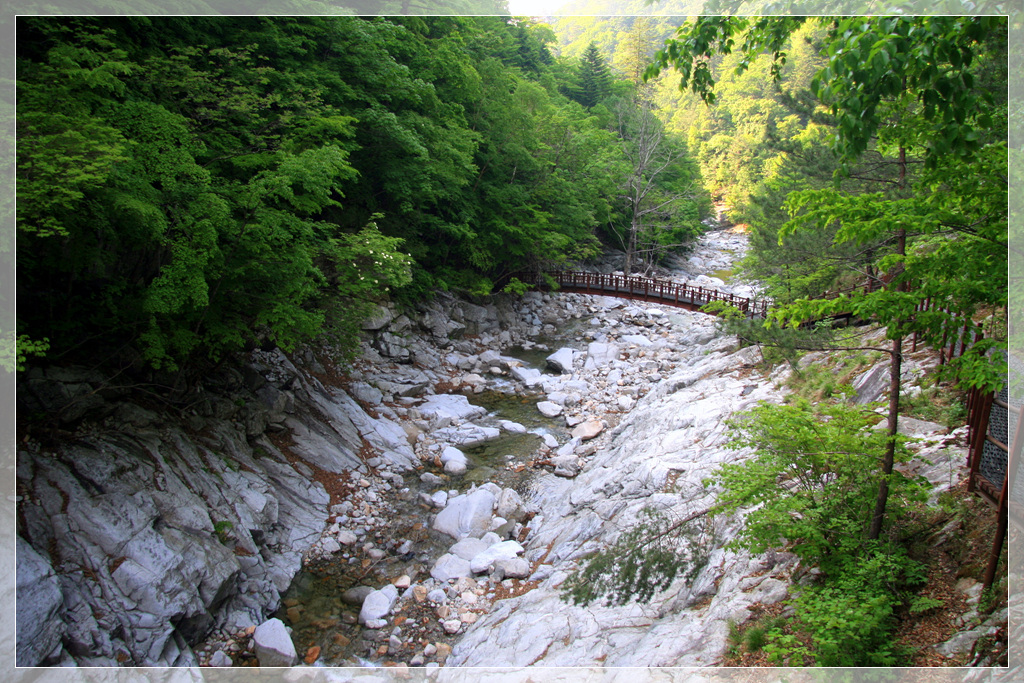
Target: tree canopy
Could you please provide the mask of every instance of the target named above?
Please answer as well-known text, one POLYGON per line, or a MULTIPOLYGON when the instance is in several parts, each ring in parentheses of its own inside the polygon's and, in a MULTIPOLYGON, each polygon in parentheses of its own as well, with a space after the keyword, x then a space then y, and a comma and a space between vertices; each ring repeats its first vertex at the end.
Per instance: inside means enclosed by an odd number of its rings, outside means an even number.
MULTIPOLYGON (((347 17, 25 17, 18 19, 18 333, 22 355, 45 352, 51 362, 86 357, 121 368, 195 369, 261 343, 290 348, 326 330, 350 339, 357 319, 374 301, 416 302, 438 288, 487 295, 515 273, 597 255, 600 242, 629 225, 628 205, 620 190, 630 166, 609 107, 632 87, 598 68, 590 110, 573 100, 580 64, 556 59, 548 47, 554 37, 549 27, 527 20, 496 17, 347 17)), ((703 205, 697 193, 674 211, 695 232, 703 205)), ((692 177, 671 180, 699 184, 695 168, 682 169, 692 177)))

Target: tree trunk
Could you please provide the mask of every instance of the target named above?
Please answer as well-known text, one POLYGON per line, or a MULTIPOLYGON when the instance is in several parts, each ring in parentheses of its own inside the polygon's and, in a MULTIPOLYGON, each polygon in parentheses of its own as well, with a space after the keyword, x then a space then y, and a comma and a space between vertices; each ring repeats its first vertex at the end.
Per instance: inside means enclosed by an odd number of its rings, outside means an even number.
MULTIPOLYGON (((889 409, 887 427, 888 438, 882 465, 882 478, 879 488, 867 538, 874 540, 879 538, 882 529, 889 490, 889 480, 893 470, 898 422, 902 357, 902 336, 896 336, 892 343, 890 369, 889 409)), ((906 150, 902 145, 899 150, 899 185, 901 189, 905 184, 906 174, 906 150)), ((901 226, 897 231, 897 253, 906 256, 906 230, 901 226)), ((898 291, 902 289, 901 285, 893 282, 903 269, 902 262, 894 268, 890 282, 898 291)), ((900 326, 902 321, 897 319, 894 324, 900 326)))
POLYGON ((878 539, 882 529, 889 490, 889 478, 893 471, 895 450, 898 427, 899 398, 902 351, 902 337, 897 337, 892 343, 890 370, 890 388, 889 409, 887 426, 888 440, 882 466, 883 479, 880 483, 870 527, 868 535, 869 539, 878 539))

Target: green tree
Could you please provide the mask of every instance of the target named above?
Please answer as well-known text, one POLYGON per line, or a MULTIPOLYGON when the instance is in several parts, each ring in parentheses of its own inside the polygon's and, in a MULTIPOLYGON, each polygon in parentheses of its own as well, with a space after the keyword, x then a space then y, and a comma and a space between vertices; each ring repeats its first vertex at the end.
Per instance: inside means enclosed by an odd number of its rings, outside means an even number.
MULTIPOLYGON (((975 86, 976 56, 1005 54, 1005 42, 999 43, 1006 22, 998 18, 931 17, 849 17, 832 19, 824 49, 827 65, 812 81, 811 88, 836 119, 835 149, 845 171, 871 147, 891 156, 897 172, 890 191, 850 196, 834 189, 809 190, 791 195, 787 205, 793 217, 782 235, 806 226, 823 231, 838 224, 834 243, 866 245, 879 240, 889 244, 876 263, 889 280, 887 288, 832 300, 804 299, 775 310, 774 319, 796 325, 805 320, 826 318, 845 309, 885 325, 891 341, 889 431, 890 446, 881 468, 886 475, 892 471, 897 425, 902 338, 914 331, 936 345, 950 331, 966 324, 971 332, 979 328, 973 319, 980 308, 991 307, 1006 314, 1005 271, 1006 237, 1005 106, 975 86), (945 268, 949 251, 969 252, 977 257, 974 275, 963 281, 945 268), (913 186, 907 174, 909 154, 916 155, 927 169, 913 186), (922 298, 932 294, 941 307, 922 315, 915 310, 922 298), (967 184, 949 171, 969 175, 967 184)), ((772 74, 779 76, 787 39, 804 19, 784 18, 755 19, 704 17, 686 26, 659 53, 651 74, 672 63, 682 74, 681 87, 689 86, 707 101, 714 102, 714 79, 707 64, 714 53, 730 54, 736 36, 743 34, 741 70, 762 52, 773 53, 772 74)), ((990 348, 1005 348, 1005 337, 990 326, 986 341, 973 345, 953 369, 964 386, 998 387, 1006 367, 986 357, 990 348)), ((870 533, 876 538, 881 532, 888 483, 881 481, 870 533)))
POLYGON ((588 109, 593 107, 610 94, 611 77, 606 61, 594 43, 590 43, 581 58, 579 69, 579 89, 575 99, 588 109))

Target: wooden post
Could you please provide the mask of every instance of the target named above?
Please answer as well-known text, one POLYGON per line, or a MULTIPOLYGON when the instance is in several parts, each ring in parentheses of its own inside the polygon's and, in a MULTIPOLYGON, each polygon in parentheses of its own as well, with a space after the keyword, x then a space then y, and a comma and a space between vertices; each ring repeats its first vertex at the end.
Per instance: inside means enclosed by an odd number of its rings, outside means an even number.
MULTIPOLYGON (((983 578, 983 590, 990 589, 994 582, 999 560, 1008 530, 1008 501, 1009 491, 1016 477, 1016 468, 1021 450, 1022 444, 1021 418, 1024 417, 1024 407, 1018 413, 1017 426, 1012 442, 1012 447, 1007 454, 1008 459, 1006 471, 1000 494, 997 521, 997 528, 988 563, 983 578)), ((1006 416, 1009 417, 1009 408, 1006 416)))
POLYGON ((973 492, 976 488, 976 480, 984 444, 987 435, 990 413, 995 394, 988 393, 981 396, 976 405, 978 410, 975 428, 972 436, 969 450, 968 463, 970 469, 968 483, 968 491, 973 492))

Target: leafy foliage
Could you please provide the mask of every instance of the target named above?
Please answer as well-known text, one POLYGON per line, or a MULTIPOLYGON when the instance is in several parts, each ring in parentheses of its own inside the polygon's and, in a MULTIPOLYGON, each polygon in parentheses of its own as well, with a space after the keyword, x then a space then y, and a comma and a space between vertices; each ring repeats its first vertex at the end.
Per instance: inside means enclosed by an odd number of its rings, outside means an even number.
MULTIPOLYGON (((572 89, 574 75, 555 62, 547 46, 553 39, 550 29, 529 20, 497 17, 87 18, 27 17, 19 19, 18 208, 19 337, 51 340, 47 361, 61 362, 83 357, 117 366, 194 372, 239 350, 270 343, 288 349, 327 330, 353 348, 359 315, 384 298, 416 303, 435 288, 486 294, 519 272, 587 258, 600 251, 597 234, 622 223, 626 205, 617 193, 629 166, 605 106, 588 110, 561 94, 572 89)), ((616 90, 608 71, 597 82, 604 96, 616 90)))
POLYGON ((693 515, 677 522, 651 507, 642 511, 643 519, 622 534, 613 544, 586 557, 582 568, 567 579, 562 598, 583 606, 602 598, 606 604, 624 604, 632 599, 647 601, 657 592, 669 586, 678 576, 690 582, 706 564, 712 544, 709 527, 703 514, 693 515))
MULTIPOLYGON (((732 545, 757 553, 784 547, 799 556, 806 566, 821 567, 822 582, 800 589, 795 601, 797 625, 813 637, 812 650, 779 627, 770 630, 764 648, 773 663, 803 665, 805 657, 822 666, 890 666, 898 663, 902 654, 891 649, 893 614, 903 599, 903 591, 921 580, 919 564, 908 557, 898 543, 900 521, 924 501, 927 487, 896 472, 888 476, 890 481, 889 534, 880 541, 868 538, 867 528, 875 502, 880 463, 888 438, 885 432, 868 428, 874 414, 844 403, 813 405, 802 399, 790 405, 762 405, 729 423, 735 432, 732 448, 754 448, 754 456, 745 462, 723 465, 707 483, 722 487, 716 514, 745 511, 745 525, 732 545)), ((897 461, 905 460, 908 454, 901 444, 897 450, 897 461)))
MULTIPOLYGON (((884 431, 869 429, 877 415, 846 403, 816 405, 799 399, 790 405, 764 404, 728 423, 736 432, 731 448, 755 448, 754 457, 741 463, 723 465, 707 483, 722 489, 716 514, 746 510, 745 525, 733 545, 758 553, 773 548, 787 547, 807 562, 828 569, 834 559, 856 554, 865 542, 864 531, 872 508, 879 475, 878 468, 888 438, 884 431)), ((921 485, 895 472, 889 479, 893 495, 905 505, 922 500, 921 485)), ((897 451, 897 461, 905 461, 909 455, 901 443, 897 451)))

